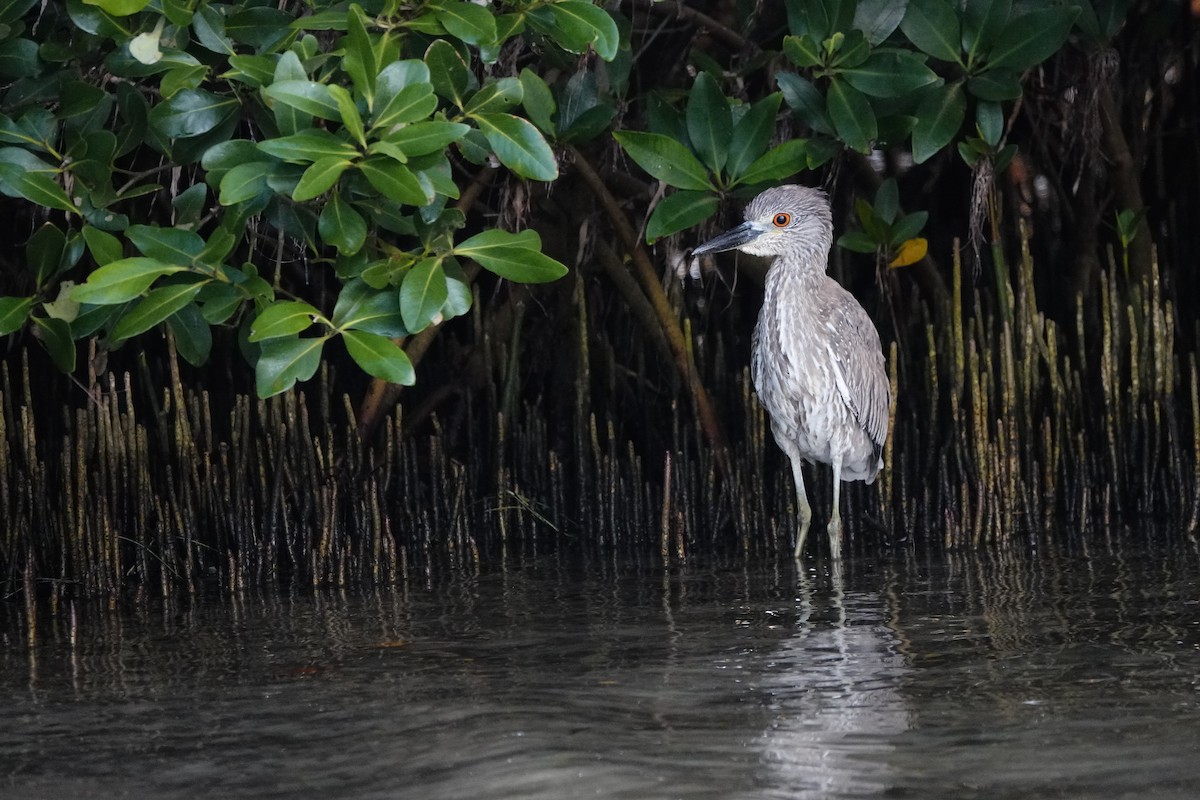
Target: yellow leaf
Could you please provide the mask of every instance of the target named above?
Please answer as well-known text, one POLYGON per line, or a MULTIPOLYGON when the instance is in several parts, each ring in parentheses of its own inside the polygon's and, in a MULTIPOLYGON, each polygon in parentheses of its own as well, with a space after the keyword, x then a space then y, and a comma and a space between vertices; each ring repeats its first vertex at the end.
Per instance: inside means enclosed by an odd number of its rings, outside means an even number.
POLYGON ((907 266, 920 260, 927 254, 928 244, 926 238, 918 237, 905 241, 900 247, 895 257, 889 262, 888 267, 895 268, 907 266))

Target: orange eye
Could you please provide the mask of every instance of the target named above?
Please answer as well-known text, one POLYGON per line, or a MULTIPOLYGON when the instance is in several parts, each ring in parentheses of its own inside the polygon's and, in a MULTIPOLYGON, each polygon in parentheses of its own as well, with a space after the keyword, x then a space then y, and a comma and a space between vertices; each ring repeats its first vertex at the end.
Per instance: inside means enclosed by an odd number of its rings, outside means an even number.
POLYGON ((781 212, 776 214, 773 218, 773 224, 777 227, 782 228, 789 225, 791 221, 791 214, 781 212))

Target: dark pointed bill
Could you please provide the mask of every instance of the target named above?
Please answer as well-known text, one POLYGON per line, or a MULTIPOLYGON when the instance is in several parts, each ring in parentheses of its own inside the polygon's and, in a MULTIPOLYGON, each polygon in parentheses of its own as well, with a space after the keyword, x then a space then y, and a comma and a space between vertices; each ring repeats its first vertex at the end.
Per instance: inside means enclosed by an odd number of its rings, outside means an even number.
POLYGON ((734 249, 755 239, 761 234, 761 230, 751 222, 748 221, 698 246, 692 250, 692 255, 699 255, 712 252, 721 252, 734 249))

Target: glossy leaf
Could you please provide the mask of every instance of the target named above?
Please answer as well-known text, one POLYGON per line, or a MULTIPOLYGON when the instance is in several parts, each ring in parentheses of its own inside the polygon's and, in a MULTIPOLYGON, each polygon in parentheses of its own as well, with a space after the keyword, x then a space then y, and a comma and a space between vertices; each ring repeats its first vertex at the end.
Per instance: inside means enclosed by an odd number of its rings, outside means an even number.
POLYGON ((828 113, 826 100, 811 82, 797 74, 788 72, 777 72, 776 81, 787 104, 801 120, 816 132, 830 135, 834 135, 834 124, 828 113))
POLYGON ((438 95, 448 100, 458 107, 462 109, 471 82, 472 76, 458 51, 447 40, 439 39, 433 42, 425 52, 424 62, 427 66, 425 82, 430 82, 438 95))
POLYGON ((174 337, 178 353, 192 366, 201 366, 206 362, 210 354, 212 346, 212 335, 210 326, 194 302, 186 305, 166 320, 174 337))
POLYGON ((598 55, 606 61, 612 61, 616 55, 619 43, 618 29, 614 20, 604 9, 594 4, 589 0, 560 0, 547 6, 557 28, 563 35, 556 38, 559 43, 573 52, 583 52, 590 46, 594 47, 598 55))
POLYGON ((184 271, 185 267, 175 266, 152 258, 134 257, 119 260, 98 268, 90 273, 86 282, 75 289, 72 296, 78 302, 107 305, 127 302, 142 295, 156 279, 166 275, 184 271))
POLYGON ((860 67, 841 71, 840 77, 862 93, 875 97, 896 98, 936 82, 939 78, 924 62, 922 57, 907 51, 881 51, 872 54, 860 67))
POLYGON ((440 311, 447 298, 447 285, 446 278, 439 259, 429 258, 420 261, 406 274, 400 287, 399 300, 401 314, 406 328, 413 333, 418 332, 427 327, 440 311))
POLYGON ((439 21, 451 35, 469 44, 477 45, 495 41, 497 34, 495 20, 491 12, 485 7, 460 0, 427 0, 427 6, 433 10, 439 21))
POLYGON ((93 258, 98 266, 104 266, 123 257, 123 247, 119 239, 113 235, 87 224, 82 231, 82 235, 93 258))
POLYGON ((705 71, 697 75, 690 94, 685 118, 691 143, 703 163, 714 173, 718 173, 724 168, 728 154, 728 147, 732 132, 732 117, 728 102, 714 78, 705 71))
POLYGON ((516 174, 521 177, 544 181, 554 180, 558 175, 557 163, 553 153, 543 136, 528 120, 510 114, 499 113, 495 114, 479 114, 473 117, 499 160, 516 174))
POLYGON ((8 335, 20 329, 29 317, 34 301, 33 297, 0 297, 0 336, 8 335))
POLYGON ((665 135, 632 131, 619 131, 612 135, 630 158, 652 176, 676 188, 701 191, 714 189, 707 171, 693 153, 677 141, 665 135))
POLYGON ((367 234, 367 225, 362 216, 338 194, 333 194, 322 210, 318 222, 318 231, 323 241, 335 247, 343 255, 352 255, 358 252, 365 242, 367 234))
POLYGON ((152 128, 161 135, 168 138, 192 137, 207 133, 225 122, 238 111, 239 103, 236 97, 224 97, 202 89, 184 89, 151 109, 149 119, 152 128))
POLYGON ((862 153, 868 153, 878 132, 875 114, 865 96, 855 88, 839 78, 835 77, 831 81, 828 93, 829 112, 838 135, 848 147, 862 153))
POLYGON ((362 279, 352 279, 342 287, 333 313, 332 322, 337 329, 344 331, 348 329, 360 330, 392 338, 404 337, 409 333, 401 318, 397 291, 391 288, 374 289, 362 279))
POLYGON ((891 35, 901 23, 908 5, 908 0, 858 0, 852 27, 863 32, 870 45, 879 45, 891 35))
POLYGON ((261 141, 256 145, 260 151, 289 163, 298 164, 310 163, 323 158, 338 157, 351 160, 360 154, 354 145, 323 129, 309 129, 292 135, 261 141))
POLYGON ((522 89, 522 102, 528 117, 542 132, 548 135, 552 135, 556 132, 552 117, 558 109, 553 95, 548 85, 539 75, 528 68, 523 68, 519 77, 522 89))
POLYGON ((824 55, 816 41, 810 36, 806 34, 797 36, 789 35, 784 38, 784 54, 795 65, 804 68, 818 67, 823 63, 824 55))
POLYGON ((25 169, 13 163, 3 162, 0 166, 0 183, 17 195, 37 205, 77 215, 78 210, 63 188, 51 177, 51 173, 25 169))
POLYGON ((144 297, 119 319, 111 334, 113 340, 120 341, 145 332, 162 322, 192 301, 202 287, 201 283, 163 285, 149 291, 144 297))
POLYGON ((808 141, 804 139, 794 139, 785 142, 770 150, 754 161, 741 177, 740 183, 750 185, 768 182, 779 182, 803 170, 808 166, 808 141))
POLYGON ((198 234, 177 228, 161 228, 156 226, 134 225, 127 229, 126 236, 143 255, 165 263, 186 266, 192 264, 205 247, 205 242, 198 234))
POLYGON ((542 253, 540 236, 534 231, 526 230, 516 234, 497 229, 492 229, 473 236, 456 246, 453 251, 457 256, 473 259, 490 271, 504 278, 523 283, 538 283, 556 280, 567 273, 567 267, 542 253))
POLYGON ((320 364, 321 354, 326 338, 282 338, 269 341, 263 344, 255 367, 257 392, 260 399, 273 396, 289 389, 299 381, 306 381, 314 375, 320 364))
POLYGON ((433 197, 427 196, 423 187, 412 171, 397 161, 385 156, 376 156, 362 161, 357 166, 373 187, 386 197, 399 203, 415 206, 423 206, 432 201, 433 197))
POLYGON ((905 36, 922 51, 940 60, 952 62, 961 62, 961 38, 959 18, 948 0, 909 0, 906 12, 900 26, 905 36))
POLYGON ((519 79, 506 77, 486 83, 471 97, 464 109, 466 114, 504 112, 509 110, 523 100, 523 88, 519 79))
POLYGON ((894 221, 899 210, 899 194, 898 185, 895 178, 890 177, 882 182, 876 193, 874 207, 874 213, 884 224, 891 225, 894 221))
POLYGON ((354 360, 365 372, 373 377, 396 384, 411 385, 415 383, 415 371, 410 360, 404 350, 388 338, 367 332, 348 330, 342 332, 342 337, 348 352, 354 360))
POLYGON ((777 92, 771 94, 754 104, 733 127, 725 169, 726 173, 736 181, 745 170, 760 156, 765 152, 775 131, 775 121, 782 99, 782 94, 777 92))
POLYGON ((35 326, 37 337, 45 348, 60 371, 70 373, 74 371, 76 364, 76 349, 69 324, 65 320, 32 316, 31 319, 35 326))
POLYGON ((902 217, 892 226, 890 244, 901 243, 914 237, 924 228, 929 216, 927 211, 917 211, 902 217))
POLYGON ((1008 21, 1013 0, 967 0, 963 9, 962 20, 962 48, 967 55, 967 64, 973 64, 975 59, 980 53, 990 50, 1008 21))
POLYGON ((366 142, 364 126, 362 116, 349 91, 338 85, 330 85, 328 88, 338 107, 343 125, 352 138, 365 147, 366 142))
POLYGON ((981 100, 999 102, 1018 99, 1023 94, 1020 82, 1016 73, 1008 70, 1000 69, 990 69, 968 79, 967 87, 970 93, 981 100))
POLYGON ((990 67, 1021 71, 1044 61, 1059 49, 1066 40, 1078 12, 1076 7, 1057 7, 1033 11, 1011 20, 999 34, 995 44, 986 55, 986 60, 990 67))
POLYGON ((261 162, 249 162, 234 167, 226 172, 221 178, 219 186, 219 203, 225 207, 256 198, 268 190, 267 180, 271 165, 261 162))
POLYGON ((96 6, 115 17, 123 17, 132 15, 141 11, 149 4, 149 0, 84 0, 85 3, 96 6))
POLYGON ((917 109, 918 120, 912 134, 912 146, 913 158, 916 163, 922 163, 950 143, 961 127, 966 112, 966 100, 960 84, 956 83, 948 86, 939 87, 925 98, 917 109))
POLYGON ((652 244, 658 239, 695 226, 715 213, 719 205, 718 197, 707 192, 677 191, 665 198, 656 206, 647 223, 646 232, 646 241, 652 244))
POLYGON ((409 158, 440 152, 454 142, 458 141, 470 131, 470 127, 461 123, 432 120, 410 124, 391 132, 386 136, 385 141, 396 148, 400 153, 409 158))
POLYGON ((277 301, 269 305, 258 314, 251 326, 248 341, 257 342, 299 334, 311 327, 320 315, 316 308, 302 301, 277 301))
POLYGON ((328 87, 324 84, 306 80, 283 80, 266 87, 262 90, 270 99, 306 114, 332 121, 341 121, 341 112, 328 87))
POLYGON ((341 176, 351 164, 350 160, 336 156, 331 156, 319 159, 311 164, 304 172, 292 193, 292 199, 298 202, 306 201, 322 195, 335 185, 341 176))

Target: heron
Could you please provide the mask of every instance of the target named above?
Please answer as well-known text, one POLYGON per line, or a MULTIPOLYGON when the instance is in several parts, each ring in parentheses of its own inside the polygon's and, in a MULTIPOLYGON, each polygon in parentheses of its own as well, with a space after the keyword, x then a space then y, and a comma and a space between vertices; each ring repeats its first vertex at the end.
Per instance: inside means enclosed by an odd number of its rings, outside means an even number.
POLYGON ((842 523, 839 508, 841 481, 860 480, 870 485, 882 468, 882 452, 888 433, 891 393, 879 336, 867 312, 848 291, 825 273, 834 232, 830 204, 823 190, 800 185, 783 185, 762 191, 745 209, 743 223, 693 249, 693 256, 737 249, 749 254, 774 257, 766 276, 764 300, 752 339, 751 376, 760 401, 768 413, 774 438, 791 463, 799 516, 794 558, 800 560, 812 518, 802 472, 803 462, 830 464, 833 472, 833 500, 827 530, 832 560, 841 559, 842 523))

